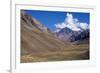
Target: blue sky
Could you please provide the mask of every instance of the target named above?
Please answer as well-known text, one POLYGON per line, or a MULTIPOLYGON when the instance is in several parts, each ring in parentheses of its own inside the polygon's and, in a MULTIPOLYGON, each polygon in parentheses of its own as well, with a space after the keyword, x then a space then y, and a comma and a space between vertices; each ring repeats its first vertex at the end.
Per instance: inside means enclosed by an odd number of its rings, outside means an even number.
POLYGON ((89 13, 85 13, 73 12, 65 12, 51 11, 46 11, 32 10, 25 10, 26 14, 27 13, 38 20, 39 21, 45 26, 52 30, 55 30, 56 27, 54 26, 55 24, 64 22, 66 17, 66 14, 69 13, 73 15, 73 18, 77 18, 79 22, 90 24, 89 19, 90 21, 90 17, 89 13))

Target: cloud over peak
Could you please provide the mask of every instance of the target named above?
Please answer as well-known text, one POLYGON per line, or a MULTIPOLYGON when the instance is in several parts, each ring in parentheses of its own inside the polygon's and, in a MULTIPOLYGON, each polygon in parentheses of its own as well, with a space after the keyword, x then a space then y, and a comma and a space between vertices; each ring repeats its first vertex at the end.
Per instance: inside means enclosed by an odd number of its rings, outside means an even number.
POLYGON ((72 14, 71 13, 67 13, 66 16, 65 20, 64 21, 64 22, 59 23, 55 24, 55 26, 57 29, 58 32, 59 30, 66 27, 69 28, 74 31, 81 31, 83 29, 84 30, 89 29, 89 24, 83 22, 79 22, 78 18, 74 18, 72 14))

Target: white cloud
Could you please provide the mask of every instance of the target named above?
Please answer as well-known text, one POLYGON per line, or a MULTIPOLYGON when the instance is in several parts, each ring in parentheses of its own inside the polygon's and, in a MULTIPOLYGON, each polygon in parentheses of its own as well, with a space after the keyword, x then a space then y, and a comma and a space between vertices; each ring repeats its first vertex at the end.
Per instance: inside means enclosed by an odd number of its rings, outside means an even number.
POLYGON ((86 23, 80 23, 79 27, 85 30, 88 29, 89 29, 89 25, 86 23))
POLYGON ((62 29, 63 28, 67 27, 67 26, 64 22, 62 23, 55 24, 56 28, 62 29))
POLYGON ((69 13, 66 14, 66 18, 65 18, 65 21, 61 23, 55 24, 55 26, 57 28, 57 31, 59 29, 59 30, 63 28, 67 27, 73 30, 73 31, 80 31, 81 29, 84 29, 84 30, 89 28, 89 25, 87 23, 79 22, 79 20, 77 18, 73 18, 73 15, 69 13), (80 28, 82 28, 80 29, 80 28))
POLYGON ((56 29, 55 32, 58 32, 62 29, 68 26, 63 22, 64 23, 61 23, 55 24, 56 29))

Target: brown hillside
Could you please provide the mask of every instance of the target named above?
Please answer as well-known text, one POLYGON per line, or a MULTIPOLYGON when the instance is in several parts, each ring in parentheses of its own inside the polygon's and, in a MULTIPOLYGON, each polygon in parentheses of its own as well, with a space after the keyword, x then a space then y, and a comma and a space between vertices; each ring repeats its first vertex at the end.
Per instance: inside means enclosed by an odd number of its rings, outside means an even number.
POLYGON ((79 45, 75 47, 75 46, 70 44, 66 44, 53 35, 48 29, 48 28, 44 26, 37 20, 30 15, 29 15, 22 10, 21 13, 21 62, 35 62, 42 61, 57 60, 67 60, 80 59, 85 59, 83 58, 87 59, 86 55, 84 58, 84 54, 88 51, 87 48, 88 50, 88 45, 85 46, 85 48, 83 44, 81 50, 80 47, 82 45, 79 45), (77 49, 78 51, 75 50, 77 49), (81 57, 82 55, 82 58, 81 57))

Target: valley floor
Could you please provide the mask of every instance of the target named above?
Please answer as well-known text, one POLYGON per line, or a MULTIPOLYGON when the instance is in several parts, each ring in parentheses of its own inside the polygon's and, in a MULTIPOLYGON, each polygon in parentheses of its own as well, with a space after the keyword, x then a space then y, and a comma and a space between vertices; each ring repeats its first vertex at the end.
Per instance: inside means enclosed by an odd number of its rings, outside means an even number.
POLYGON ((64 50, 60 51, 59 50, 55 51, 41 52, 42 53, 32 54, 33 53, 27 54, 25 56, 25 54, 21 56, 21 63, 26 63, 35 62, 39 62, 54 61, 60 61, 75 60, 88 60, 89 58, 89 44, 80 44, 71 46, 70 45, 70 49, 66 48, 64 50))

